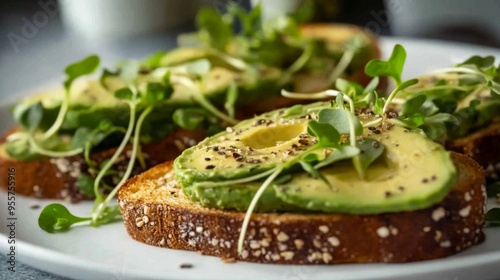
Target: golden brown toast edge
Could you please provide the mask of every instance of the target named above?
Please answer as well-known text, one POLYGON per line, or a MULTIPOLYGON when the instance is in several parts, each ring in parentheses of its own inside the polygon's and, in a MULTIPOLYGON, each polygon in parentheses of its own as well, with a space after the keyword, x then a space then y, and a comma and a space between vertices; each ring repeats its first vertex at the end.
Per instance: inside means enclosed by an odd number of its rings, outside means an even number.
POLYGON ((237 254, 237 242, 244 214, 236 212, 205 208, 188 200, 173 180, 172 162, 163 163, 131 179, 119 190, 118 199, 127 232, 133 239, 147 244, 166 248, 188 250, 223 258, 253 262, 285 264, 324 264, 345 263, 406 262, 441 258, 455 254, 483 241, 485 237, 483 232, 485 208, 484 172, 478 164, 469 158, 456 153, 451 153, 458 170, 458 180, 453 189, 442 202, 426 209, 416 211, 373 215, 325 214, 295 214, 291 213, 275 214, 253 214, 250 223, 242 255, 237 254))

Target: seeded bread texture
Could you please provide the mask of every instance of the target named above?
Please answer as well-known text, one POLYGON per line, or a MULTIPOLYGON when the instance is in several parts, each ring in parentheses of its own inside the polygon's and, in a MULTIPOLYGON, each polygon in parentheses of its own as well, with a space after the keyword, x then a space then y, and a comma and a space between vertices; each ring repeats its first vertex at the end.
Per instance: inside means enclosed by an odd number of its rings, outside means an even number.
POLYGON ((226 260, 236 260, 265 263, 288 264, 325 264, 348 263, 393 262, 406 262, 441 258, 455 254, 483 241, 485 237, 483 232, 485 207, 484 172, 478 164, 469 158, 453 152, 452 157, 458 170, 458 180, 452 191, 442 202, 429 208, 416 211, 375 215, 317 214, 274 213, 264 214, 253 214, 247 233, 242 254, 237 254, 237 241, 245 213, 225 211, 205 208, 188 200, 184 195, 175 181, 171 162, 166 162, 130 179, 119 191, 118 198, 127 232, 133 239, 147 244, 166 248, 196 251, 202 254, 216 256, 226 260))
MULTIPOLYGON (((7 170, 15 167, 17 180, 16 189, 17 194, 42 198, 48 198, 65 199, 73 202, 90 198, 82 193, 76 183, 78 177, 83 174, 89 174, 89 169, 84 159, 83 155, 59 158, 44 158, 39 160, 23 161, 14 159, 7 156, 4 152, 0 151, 0 187, 7 188, 8 184, 7 170)), ((147 169, 159 163, 173 159, 181 153, 184 149, 197 143, 205 137, 205 133, 200 130, 193 131, 183 130, 177 130, 169 136, 158 142, 147 144, 142 146, 142 152, 144 156, 147 169)), ((108 159, 115 153, 116 149, 110 149, 101 152, 91 153, 91 159, 98 165, 108 159)), ((127 164, 130 157, 131 146, 127 146, 125 150, 120 158, 116 168, 125 170, 127 164)), ((8 131, 0 140, 0 147, 4 142, 7 135, 13 131, 8 131)), ((137 162, 136 167, 135 174, 142 172, 137 162)))

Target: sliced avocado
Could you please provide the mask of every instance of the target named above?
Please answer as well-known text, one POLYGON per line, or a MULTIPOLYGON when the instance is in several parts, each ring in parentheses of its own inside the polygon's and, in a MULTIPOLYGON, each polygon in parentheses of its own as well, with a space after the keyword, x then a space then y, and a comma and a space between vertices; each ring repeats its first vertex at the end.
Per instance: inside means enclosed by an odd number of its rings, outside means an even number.
POLYGON ((277 164, 294 157, 312 144, 313 139, 307 135, 307 126, 309 119, 321 109, 329 105, 325 101, 305 106, 299 105, 286 109, 278 110, 250 119, 241 122, 235 126, 204 140, 197 145, 187 150, 175 160, 174 166, 177 180, 184 186, 189 187, 190 183, 204 181, 222 181, 250 176, 274 168, 277 164))
MULTIPOLYGON (((360 179, 351 159, 340 161, 319 170, 329 184, 293 167, 284 171, 291 179, 286 181, 280 180, 265 190, 260 200, 256 211, 272 212, 277 211, 299 211, 332 212, 362 214, 374 214, 390 212, 409 211, 428 207, 442 200, 451 189, 456 179, 456 171, 449 154, 443 147, 427 138, 419 132, 414 132, 398 126, 393 126, 387 129, 382 125, 378 135, 366 128, 362 137, 373 139, 384 146, 383 153, 368 167, 364 179, 360 179)), ((235 180, 245 178, 271 170, 281 163, 294 158, 315 142, 313 137, 307 134, 307 125, 309 120, 322 109, 328 107, 327 101, 306 105, 299 105, 287 109, 274 111, 242 122, 226 131, 206 139, 196 146, 185 151, 174 163, 176 178, 189 198, 208 207, 245 211, 265 177, 255 181, 231 184, 223 184, 227 180, 235 180)))
POLYGON ((456 170, 448 152, 440 145, 434 142, 417 132, 412 132, 398 126, 394 126, 390 129, 370 136, 384 145, 385 149, 381 158, 368 168, 365 179, 360 179, 350 161, 344 161, 319 170, 330 183, 331 187, 319 179, 315 179, 304 173, 294 175, 288 183, 274 185, 277 196, 286 202, 307 209, 328 212, 336 212, 360 214, 373 214, 391 212, 409 211, 428 207, 442 200, 451 189, 456 179, 456 170))
MULTIPOLYGON (((199 187, 187 188, 188 193, 188 197, 196 197, 196 200, 202 205, 206 207, 223 209, 240 211, 243 212, 247 210, 253 197, 262 183, 249 183, 239 187, 235 186, 199 187)), ((277 197, 273 188, 267 188, 261 196, 255 208, 254 212, 297 212, 301 210, 299 207, 285 202, 277 197)))

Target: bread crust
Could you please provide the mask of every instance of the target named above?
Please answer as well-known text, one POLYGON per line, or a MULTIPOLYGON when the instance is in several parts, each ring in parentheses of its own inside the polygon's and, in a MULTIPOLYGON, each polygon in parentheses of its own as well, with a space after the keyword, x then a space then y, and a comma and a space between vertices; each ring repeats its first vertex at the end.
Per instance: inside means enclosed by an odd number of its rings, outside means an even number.
MULTIPOLYGON (((51 158, 44 158, 39 160, 23 161, 4 156, 0 156, 0 187, 7 188, 8 184, 7 170, 10 168, 15 168, 18 182, 16 186, 16 193, 21 195, 32 196, 40 198, 48 198, 63 199, 75 202, 84 199, 91 198, 82 193, 76 183, 78 177, 83 174, 90 174, 88 166, 85 161, 83 155, 55 159, 51 158)), ((200 141, 206 136, 204 131, 200 130, 178 130, 167 137, 160 141, 148 144, 142 146, 142 152, 144 155, 147 168, 168 160, 172 160, 177 156, 186 148, 195 144, 200 141)), ((91 158, 97 165, 110 158, 115 152, 117 148, 113 148, 100 152, 92 153, 91 158)), ((131 146, 127 146, 123 153, 122 162, 118 164, 117 168, 125 167, 128 161, 127 152, 131 150, 131 146)), ((0 145, 4 143, 6 136, 14 130, 11 130, 1 138, 0 145)), ((135 174, 144 171, 136 164, 135 174)))
POLYGON ((163 163, 131 179, 119 190, 118 199, 127 232, 133 239, 147 244, 166 248, 196 251, 202 254, 216 256, 225 259, 264 263, 287 264, 325 264, 348 263, 393 262, 407 262, 440 258, 455 254, 483 241, 485 237, 483 232, 485 208, 484 173, 481 167, 468 157, 454 153, 452 157, 458 169, 459 178, 454 188, 442 202, 426 209, 416 211, 373 215, 325 214, 299 214, 289 213, 253 214, 246 237, 242 255, 237 254, 237 242, 244 214, 242 213, 205 208, 188 200, 173 180, 172 162, 163 163))
POLYGON ((469 156, 485 168, 487 177, 496 180, 500 178, 500 145, 497 144, 500 142, 500 122, 495 122, 486 127, 464 137, 450 142, 446 144, 447 149, 469 156))

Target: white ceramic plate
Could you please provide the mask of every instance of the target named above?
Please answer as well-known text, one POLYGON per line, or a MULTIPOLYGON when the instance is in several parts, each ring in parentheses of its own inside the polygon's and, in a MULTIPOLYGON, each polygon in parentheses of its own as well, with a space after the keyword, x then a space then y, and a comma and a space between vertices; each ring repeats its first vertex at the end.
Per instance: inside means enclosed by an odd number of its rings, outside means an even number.
MULTIPOLYGON (((53 201, 28 198, 17 196, 16 201, 16 254, 19 261, 37 268, 57 274, 73 278, 99 279, 294 279, 431 279, 452 280, 475 279, 500 279, 498 265, 500 261, 500 228, 486 228, 487 240, 483 244, 451 257, 437 260, 402 264, 367 264, 320 266, 296 266, 257 264, 242 262, 227 264, 214 257, 202 256, 198 253, 165 249, 144 245, 129 238, 122 224, 118 223, 97 228, 78 227, 65 234, 48 234, 38 228, 37 220, 40 209, 53 201), (180 265, 187 263, 194 265, 189 269, 181 269, 180 265), (34 205, 40 205, 39 210, 30 209, 34 205)), ((412 77, 435 68, 447 66, 457 63, 474 54, 491 54, 500 59, 500 50, 483 48, 474 46, 428 41, 391 38, 381 40, 383 52, 387 57, 395 43, 401 43, 409 53, 404 76, 412 77)), ((5 254, 8 250, 6 221, 7 217, 6 209, 7 195, 5 191, 0 191, 0 234, 1 238, 0 245, 1 253, 5 254)), ((88 202, 67 206, 73 213, 86 217, 92 204, 88 202)), ((10 123, 6 106, 0 108, 0 129, 4 130, 10 123)))

